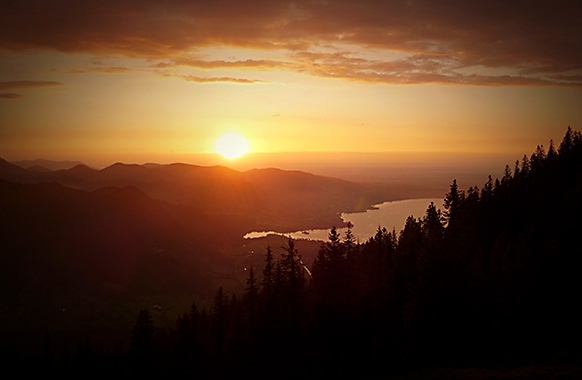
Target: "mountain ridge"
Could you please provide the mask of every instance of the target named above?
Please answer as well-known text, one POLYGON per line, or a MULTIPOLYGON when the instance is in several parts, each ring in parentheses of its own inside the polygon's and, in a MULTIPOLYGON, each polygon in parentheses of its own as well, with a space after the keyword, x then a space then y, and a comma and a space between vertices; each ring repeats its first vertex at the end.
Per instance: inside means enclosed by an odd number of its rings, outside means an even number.
POLYGON ((353 212, 364 211, 375 204, 392 199, 388 186, 384 184, 361 184, 335 178, 322 176, 296 170, 291 171, 274 168, 254 169, 242 172, 222 166, 202 166, 180 163, 162 165, 149 163, 144 165, 117 163, 100 170, 92 169, 84 165, 77 165, 69 169, 47 172, 24 169, 3 160, 0 166, 0 179, 22 183, 57 182, 72 188, 91 191, 110 186, 120 187, 135 186, 151 197, 179 205, 195 206, 207 213, 220 216, 254 217, 254 221, 248 225, 250 230, 259 229, 292 230, 312 228, 328 228, 342 223, 339 215, 343 212, 353 212))
POLYGON ((28 169, 35 166, 39 166, 48 169, 52 171, 69 169, 75 166, 79 165, 84 163, 77 161, 61 161, 49 160, 40 158, 33 160, 26 160, 16 161, 10 162, 25 169, 28 169))

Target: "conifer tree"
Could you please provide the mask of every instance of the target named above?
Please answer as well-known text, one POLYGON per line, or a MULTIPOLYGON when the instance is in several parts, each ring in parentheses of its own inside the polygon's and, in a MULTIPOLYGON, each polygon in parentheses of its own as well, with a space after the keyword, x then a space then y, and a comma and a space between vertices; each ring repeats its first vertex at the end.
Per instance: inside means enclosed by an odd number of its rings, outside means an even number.
POLYGON ((153 318, 147 309, 143 309, 139 313, 131 335, 130 350, 134 373, 140 375, 155 372, 154 359, 155 359, 154 350, 154 335, 156 331, 153 318))
POLYGON ((274 285, 275 277, 275 267, 273 254, 270 246, 267 246, 266 250, 265 261, 265 265, 263 271, 263 279, 261 283, 262 287, 262 292, 269 298, 272 294, 274 285))
POLYGON ((222 285, 216 293, 212 310, 212 315, 214 338, 214 348, 215 364, 218 368, 222 368, 226 353, 228 321, 228 313, 229 303, 228 296, 224 291, 222 285))
POLYGON ((444 201, 444 210, 443 219, 446 224, 450 227, 454 228, 456 223, 456 218, 460 208, 461 203, 464 197, 463 192, 458 189, 457 181, 455 178, 450 186, 450 191, 446 195, 444 201))
POLYGON ((249 272, 249 276, 247 280, 247 287, 245 288, 246 294, 246 301, 248 305, 250 321, 251 325, 254 324, 254 320, 256 319, 257 307, 257 303, 258 299, 259 289, 256 278, 254 274, 254 269, 251 265, 249 272))
POLYGON ((568 126, 567 130, 559 147, 559 152, 560 154, 565 156, 569 155, 572 149, 573 144, 574 136, 573 132, 570 126, 568 126))
POLYGON ((531 167, 529 158, 524 153, 524 155, 521 162, 521 173, 524 173, 522 174, 527 175, 529 172, 531 167))
POLYGON ((303 286, 304 280, 303 268, 300 262, 300 257, 294 243, 295 242, 290 236, 287 241, 287 246, 282 247, 284 251, 282 255, 281 265, 286 283, 292 291, 299 290, 303 286))
POLYGON ((245 288, 247 295, 249 299, 249 302, 253 301, 253 303, 256 299, 258 292, 258 287, 256 278, 254 274, 254 270, 253 266, 251 266, 249 272, 249 276, 247 280, 247 288, 245 288))
POLYGON ((489 175, 487 181, 484 185, 481 191, 481 198, 485 201, 487 201, 492 197, 493 193, 493 181, 491 175, 489 175))

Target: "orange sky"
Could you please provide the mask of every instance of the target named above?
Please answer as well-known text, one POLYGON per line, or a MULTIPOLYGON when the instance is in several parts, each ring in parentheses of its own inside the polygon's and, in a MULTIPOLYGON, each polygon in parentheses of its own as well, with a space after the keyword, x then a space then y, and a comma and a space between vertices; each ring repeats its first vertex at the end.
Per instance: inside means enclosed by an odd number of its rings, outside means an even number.
POLYGON ((304 1, 103 1, 18 1, 3 5, 0 14, 0 157, 9 160, 42 158, 78 160, 101 166, 117 161, 132 162, 196 161, 196 154, 212 152, 215 140, 224 133, 237 132, 247 138, 254 152, 473 152, 523 155, 552 139, 560 140, 568 125, 582 130, 582 6, 572 1, 304 1))

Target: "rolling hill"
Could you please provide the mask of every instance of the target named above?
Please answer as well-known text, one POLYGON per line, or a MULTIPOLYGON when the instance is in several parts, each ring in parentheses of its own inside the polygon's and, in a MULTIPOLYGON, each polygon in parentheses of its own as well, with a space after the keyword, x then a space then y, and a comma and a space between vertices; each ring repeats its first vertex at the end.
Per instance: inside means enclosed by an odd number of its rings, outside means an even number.
POLYGON ((133 165, 118 163, 98 171, 80 164, 68 170, 44 171, 22 168, 2 160, 0 164, 0 179, 21 183, 45 183, 56 182, 74 189, 92 191, 105 187, 136 187, 152 198, 166 201, 173 204, 192 206, 211 215, 228 218, 237 218, 243 221, 248 231, 264 229, 286 231, 313 228, 325 228, 341 224, 339 213, 362 211, 377 203, 391 199, 387 185, 375 184, 362 184, 296 171, 287 171, 271 168, 241 172, 219 166, 207 167, 184 164, 161 165, 157 164, 133 165))

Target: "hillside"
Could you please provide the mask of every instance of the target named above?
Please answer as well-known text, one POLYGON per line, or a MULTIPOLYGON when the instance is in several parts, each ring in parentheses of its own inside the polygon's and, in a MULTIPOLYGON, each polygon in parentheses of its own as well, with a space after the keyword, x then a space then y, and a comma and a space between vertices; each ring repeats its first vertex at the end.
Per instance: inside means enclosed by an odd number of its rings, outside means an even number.
POLYGON ((22 168, 2 160, 0 164, 0 179, 22 183, 40 183, 57 182, 68 187, 90 191, 105 187, 119 187, 132 186, 138 188, 151 197, 179 205, 193 206, 202 211, 215 216, 243 219, 248 232, 254 230, 271 230, 288 231, 313 228, 327 228, 341 223, 340 212, 363 211, 375 204, 391 199, 387 185, 367 185, 295 171, 285 171, 277 169, 266 169, 241 172, 219 166, 209 167, 181 164, 160 165, 156 164, 132 165, 117 163, 101 170, 96 170, 80 165, 67 170, 43 171, 22 168))
POLYGON ((22 184, 0 181, 0 240, 3 246, 0 260, 2 292, 5 297, 14 295, 14 291, 36 291, 53 287, 69 287, 99 292, 114 287, 121 291, 149 294, 174 292, 204 293, 211 287, 214 268, 226 268, 225 252, 240 241, 240 230, 230 221, 219 220, 189 206, 178 206, 152 199, 135 187, 114 188, 108 187, 91 192, 71 189, 55 183, 39 184, 22 184))

